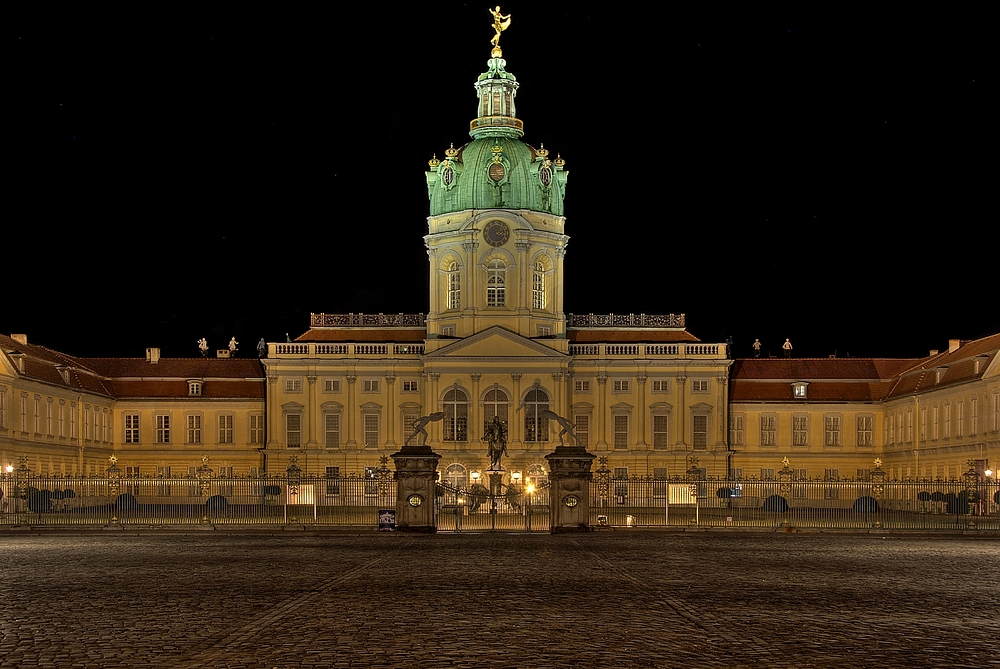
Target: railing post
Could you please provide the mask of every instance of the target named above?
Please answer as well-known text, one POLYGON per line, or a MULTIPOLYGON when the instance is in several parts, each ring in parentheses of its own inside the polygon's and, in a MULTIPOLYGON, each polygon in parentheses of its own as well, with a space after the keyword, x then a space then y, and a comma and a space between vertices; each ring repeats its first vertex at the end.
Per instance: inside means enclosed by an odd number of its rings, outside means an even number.
POLYGON ((106 470, 108 481, 108 494, 112 517, 109 522, 113 525, 120 524, 120 520, 116 517, 117 503, 117 498, 120 492, 120 484, 122 476, 122 471, 117 465, 117 457, 112 454, 109 458, 110 465, 106 470))

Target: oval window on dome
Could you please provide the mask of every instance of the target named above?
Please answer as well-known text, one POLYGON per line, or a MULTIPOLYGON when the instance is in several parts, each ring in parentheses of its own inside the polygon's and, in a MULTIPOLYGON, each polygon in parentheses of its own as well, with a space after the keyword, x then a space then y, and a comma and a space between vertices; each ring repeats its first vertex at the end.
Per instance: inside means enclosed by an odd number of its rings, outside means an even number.
POLYGON ((501 181, 504 177, 505 172, 503 164, 499 163, 493 163, 490 167, 488 172, 490 179, 496 182, 501 181))
POLYGON ((449 186, 453 183, 454 179, 454 170, 449 167, 443 171, 442 176, 442 180, 445 185, 449 186))
POLYGON ((551 182, 551 170, 546 167, 542 167, 539 171, 539 178, 542 185, 548 187, 551 182))

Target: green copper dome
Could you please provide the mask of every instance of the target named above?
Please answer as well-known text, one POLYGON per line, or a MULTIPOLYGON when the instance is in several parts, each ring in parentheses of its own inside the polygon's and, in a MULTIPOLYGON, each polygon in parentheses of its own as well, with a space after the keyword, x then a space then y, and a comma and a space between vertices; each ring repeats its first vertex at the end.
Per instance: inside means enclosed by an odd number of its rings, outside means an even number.
POLYGON ((520 140, 523 133, 523 124, 515 115, 515 98, 518 86, 516 78, 505 70, 506 61, 495 55, 488 63, 488 70, 479 76, 475 84, 479 100, 478 117, 469 124, 472 141, 459 149, 448 149, 444 161, 430 160, 431 170, 426 174, 431 216, 465 210, 494 208, 525 209, 562 216, 567 174, 560 159, 551 161, 544 147, 537 150, 520 140))

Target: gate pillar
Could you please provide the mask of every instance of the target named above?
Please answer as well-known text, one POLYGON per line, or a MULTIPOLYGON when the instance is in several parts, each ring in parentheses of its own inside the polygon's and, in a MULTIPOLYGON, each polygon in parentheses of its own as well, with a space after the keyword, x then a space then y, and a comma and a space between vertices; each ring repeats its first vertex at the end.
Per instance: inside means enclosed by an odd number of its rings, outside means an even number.
POLYGON ((578 446, 557 446, 554 452, 545 457, 549 464, 551 486, 550 491, 550 534, 565 533, 586 532, 591 530, 589 523, 589 487, 592 476, 591 467, 596 456, 587 452, 585 448, 578 446))
POLYGON ((396 517, 396 530, 402 532, 417 532, 432 533, 436 532, 435 502, 437 466, 441 456, 431 451, 430 447, 425 446, 405 446, 398 452, 391 455, 395 466, 394 477, 397 483, 396 517))

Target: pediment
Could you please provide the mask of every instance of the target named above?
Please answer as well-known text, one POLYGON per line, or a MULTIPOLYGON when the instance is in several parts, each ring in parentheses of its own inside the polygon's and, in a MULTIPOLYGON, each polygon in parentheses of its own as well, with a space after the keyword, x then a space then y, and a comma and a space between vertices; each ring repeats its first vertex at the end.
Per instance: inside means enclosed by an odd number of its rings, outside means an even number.
POLYGON ((428 354, 425 358, 564 358, 564 354, 508 330, 499 326, 494 326, 428 354))

